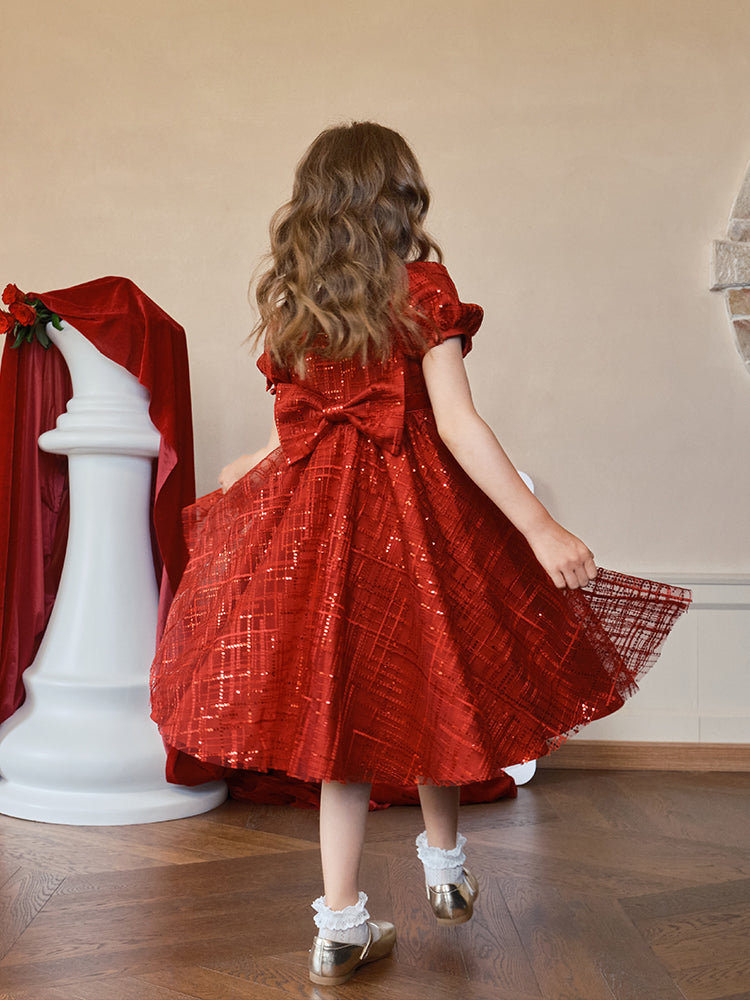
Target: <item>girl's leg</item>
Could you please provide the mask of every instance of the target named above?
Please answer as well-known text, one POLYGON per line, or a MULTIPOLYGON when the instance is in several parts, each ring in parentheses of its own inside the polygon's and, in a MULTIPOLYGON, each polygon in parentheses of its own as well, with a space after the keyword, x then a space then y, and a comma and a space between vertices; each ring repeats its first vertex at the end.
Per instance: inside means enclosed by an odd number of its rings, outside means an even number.
POLYGON ((428 899, 438 922, 444 924, 459 924, 471 919, 474 903, 478 894, 477 882, 473 875, 464 868, 465 858, 463 850, 466 840, 458 832, 458 817, 460 797, 460 787, 445 787, 419 784, 420 802, 426 829, 417 839, 417 853, 424 867, 428 899))
POLYGON ((458 817, 461 787, 420 784, 418 788, 425 827, 425 831, 417 839, 418 855, 425 868, 425 877, 428 885, 458 884, 464 880, 463 866, 465 859, 463 848, 466 840, 458 834, 458 817))
POLYGON ((326 906, 337 911, 358 903, 359 896, 359 870, 362 855, 371 786, 367 784, 343 784, 336 782, 324 782, 321 788, 320 823, 320 844, 326 906))
POLYGON ((309 973, 312 982, 324 985, 337 985, 347 981, 362 964, 383 958, 390 954, 396 939, 395 928, 389 923, 370 920, 366 907, 367 897, 358 887, 359 874, 371 786, 367 784, 343 784, 328 781, 321 787, 320 840, 325 896, 314 901, 315 923, 318 929, 310 954, 309 973))
POLYGON ((457 841, 460 794, 460 786, 441 786, 420 784, 418 788, 421 808, 429 845, 446 850, 454 849, 457 841))

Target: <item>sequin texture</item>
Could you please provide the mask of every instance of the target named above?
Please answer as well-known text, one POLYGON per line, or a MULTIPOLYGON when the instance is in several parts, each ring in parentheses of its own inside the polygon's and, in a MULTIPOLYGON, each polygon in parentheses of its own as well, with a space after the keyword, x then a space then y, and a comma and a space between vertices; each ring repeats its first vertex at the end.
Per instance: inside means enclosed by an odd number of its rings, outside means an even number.
MULTIPOLYGON (((167 743, 199 759, 232 767, 280 771, 305 780, 376 781, 408 786, 420 778, 447 785, 492 779, 507 765, 544 756, 577 727, 615 711, 635 690, 673 624, 689 603, 688 591, 600 569, 595 585, 583 591, 558 591, 537 562, 524 538, 465 474, 439 439, 417 355, 395 345, 391 359, 366 365, 312 358, 305 379, 277 370, 265 354, 258 363, 275 393, 280 447, 227 492, 209 494, 184 513, 191 558, 172 607, 152 673, 152 712, 167 743)), ((429 344, 460 334, 466 353, 483 316, 480 307, 461 303, 445 268, 435 263, 408 264, 411 305, 424 316, 429 344)))

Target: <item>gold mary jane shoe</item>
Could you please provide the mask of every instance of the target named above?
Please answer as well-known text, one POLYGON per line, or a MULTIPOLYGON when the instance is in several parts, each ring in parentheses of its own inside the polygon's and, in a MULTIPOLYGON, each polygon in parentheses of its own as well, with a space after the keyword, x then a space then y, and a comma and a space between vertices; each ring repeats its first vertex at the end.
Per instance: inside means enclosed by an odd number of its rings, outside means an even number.
POLYGON ((455 925, 464 923, 471 919, 473 914, 473 907, 478 897, 479 893, 477 880, 468 869, 464 869, 465 881, 459 884, 450 884, 431 886, 427 886, 427 894, 430 904, 439 924, 448 925, 455 925))
POLYGON ((315 936, 309 959, 309 978, 314 984, 331 986, 343 984, 348 981, 360 966, 387 957, 391 952, 396 940, 396 932, 393 924, 382 921, 368 921, 368 941, 364 946, 336 942, 315 936), (381 933, 376 940, 373 935, 373 927, 381 933))

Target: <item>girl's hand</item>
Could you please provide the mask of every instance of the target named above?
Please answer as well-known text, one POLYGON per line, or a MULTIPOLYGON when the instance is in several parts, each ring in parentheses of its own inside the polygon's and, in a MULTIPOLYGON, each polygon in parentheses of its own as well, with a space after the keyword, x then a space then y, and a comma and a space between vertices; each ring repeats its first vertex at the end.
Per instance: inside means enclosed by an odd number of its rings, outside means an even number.
POLYGON ((241 456, 223 468, 219 475, 219 485, 223 493, 225 493, 265 456, 265 448, 260 451, 252 454, 241 456))
POLYGON ((551 519, 544 527, 528 534, 527 539, 535 555, 542 566, 550 576, 557 587, 574 589, 585 586, 596 577, 597 570, 592 553, 583 542, 551 519))

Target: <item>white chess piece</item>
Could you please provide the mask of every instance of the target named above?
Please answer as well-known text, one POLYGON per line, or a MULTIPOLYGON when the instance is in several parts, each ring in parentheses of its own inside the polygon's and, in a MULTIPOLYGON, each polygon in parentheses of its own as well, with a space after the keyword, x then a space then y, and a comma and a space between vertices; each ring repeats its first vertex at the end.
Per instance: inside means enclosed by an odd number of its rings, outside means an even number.
POLYGON ((149 718, 148 676, 155 645, 158 595, 151 550, 149 513, 153 459, 159 453, 160 438, 148 415, 149 393, 131 373, 100 353, 79 331, 65 322, 61 331, 46 327, 52 341, 62 353, 70 371, 74 394, 54 429, 39 437, 42 450, 69 456, 70 528, 64 566, 55 604, 37 656, 24 675, 26 701, 0 728, 0 812, 17 817, 64 824, 115 825, 165 820, 198 814, 217 806, 227 795, 223 781, 191 788, 169 784, 164 777, 165 750, 155 724, 149 718))

